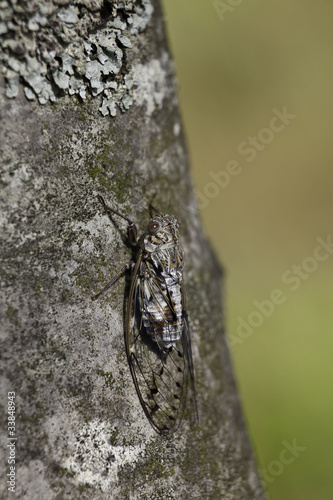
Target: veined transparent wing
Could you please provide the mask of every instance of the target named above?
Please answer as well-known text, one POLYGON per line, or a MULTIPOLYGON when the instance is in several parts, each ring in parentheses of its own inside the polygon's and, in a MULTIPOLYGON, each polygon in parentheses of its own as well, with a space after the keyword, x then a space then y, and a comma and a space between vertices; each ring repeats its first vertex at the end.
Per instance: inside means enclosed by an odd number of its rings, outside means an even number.
POLYGON ((151 332, 144 324, 143 317, 148 315, 152 300, 156 310, 161 312, 160 316, 151 318, 157 329, 162 328, 168 331, 168 324, 174 319, 175 311, 170 294, 161 292, 161 285, 152 273, 143 272, 144 263, 141 256, 136 265, 133 276, 130 291, 125 336, 126 351, 134 383, 141 404, 148 419, 158 433, 167 433, 177 429, 182 419, 186 403, 189 375, 193 380, 193 368, 187 318, 184 310, 183 328, 178 339, 173 341, 171 345, 167 347, 157 340, 152 338, 151 332))

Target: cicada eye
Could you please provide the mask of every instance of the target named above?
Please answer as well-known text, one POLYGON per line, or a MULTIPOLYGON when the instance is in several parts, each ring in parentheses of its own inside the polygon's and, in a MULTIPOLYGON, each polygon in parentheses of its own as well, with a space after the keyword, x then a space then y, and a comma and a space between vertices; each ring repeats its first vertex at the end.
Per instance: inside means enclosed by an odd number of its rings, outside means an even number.
POLYGON ((153 220, 152 220, 149 222, 148 229, 149 234, 154 234, 159 230, 160 226, 161 225, 157 222, 153 220))

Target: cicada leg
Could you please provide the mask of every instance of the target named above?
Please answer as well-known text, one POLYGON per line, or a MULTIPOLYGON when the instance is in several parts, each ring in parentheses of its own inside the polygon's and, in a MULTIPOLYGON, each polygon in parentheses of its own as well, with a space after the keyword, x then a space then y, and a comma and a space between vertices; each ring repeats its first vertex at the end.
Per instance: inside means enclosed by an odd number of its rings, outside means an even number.
MULTIPOLYGON (((137 229, 135 223, 126 216, 120 213, 107 205, 101 195, 98 195, 98 198, 101 203, 106 211, 113 213, 119 216, 127 221, 128 225, 128 229, 127 229, 129 241, 136 246, 137 242, 137 229)), ((96 294, 92 296, 92 300, 95 300, 112 286, 125 271, 130 269, 134 267, 136 263, 125 264, 121 269, 106 285, 103 289, 96 294)))
POLYGON ((126 216, 121 214, 117 211, 108 206, 101 195, 98 195, 98 198, 106 211, 113 213, 119 216, 124 219, 128 222, 128 229, 127 229, 129 241, 133 244, 137 244, 137 229, 135 223, 132 221, 126 216))
POLYGON ((121 268, 121 269, 110 281, 103 289, 96 294, 91 297, 92 300, 95 300, 110 288, 121 276, 125 271, 130 269, 134 267, 135 265, 134 261, 133 263, 127 264, 121 268))

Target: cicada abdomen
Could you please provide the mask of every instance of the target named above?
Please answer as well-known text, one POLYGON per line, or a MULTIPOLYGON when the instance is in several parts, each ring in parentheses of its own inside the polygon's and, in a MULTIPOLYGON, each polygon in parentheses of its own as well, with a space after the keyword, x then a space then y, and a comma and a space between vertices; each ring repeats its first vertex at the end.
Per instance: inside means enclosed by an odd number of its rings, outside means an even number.
POLYGON ((179 426, 186 406, 188 385, 190 380, 194 398, 195 412, 197 416, 192 355, 186 308, 183 274, 184 260, 184 252, 180 242, 178 229, 179 221, 174 216, 157 213, 151 217, 146 233, 136 242, 136 226, 127 218, 106 206, 102 198, 105 208, 125 218, 129 224, 129 237, 138 249, 136 262, 124 267, 103 290, 107 289, 121 274, 125 269, 132 268, 132 277, 127 309, 127 315, 125 329, 125 343, 127 356, 136 390, 141 404, 148 419, 156 431, 162 433, 174 430, 179 426))

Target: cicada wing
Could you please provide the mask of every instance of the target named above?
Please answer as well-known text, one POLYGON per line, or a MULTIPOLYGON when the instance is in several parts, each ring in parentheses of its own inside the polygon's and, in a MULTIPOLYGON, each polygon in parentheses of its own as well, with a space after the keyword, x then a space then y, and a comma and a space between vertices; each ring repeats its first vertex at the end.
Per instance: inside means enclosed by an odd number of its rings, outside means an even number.
POLYGON ((196 422, 199 423, 199 418, 197 402, 196 392, 193 361, 191 344, 189 324, 188 323, 188 319, 186 311, 184 311, 184 327, 183 334, 182 338, 184 346, 183 348, 185 353, 186 353, 188 366, 189 376, 191 387, 191 394, 192 394, 195 413, 196 422))
POLYGON ((183 309, 184 323, 183 337, 184 351, 187 356, 187 360, 189 371, 189 376, 194 407, 195 413, 196 422, 199 423, 199 417, 197 401, 196 392, 194 371, 194 367, 192 353, 190 330, 188 321, 186 296, 184 279, 183 277, 181 289, 183 309))
MULTIPOLYGON (((148 419, 157 432, 163 433, 176 430, 181 422, 186 402, 188 379, 189 358, 192 359, 188 352, 189 338, 187 333, 167 348, 152 339, 144 325, 142 314, 146 307, 148 300, 161 300, 161 295, 153 292, 158 286, 153 279, 140 273, 140 263, 134 272, 130 290, 126 332, 125 331, 126 349, 129 363, 136 390, 141 404, 148 419), (150 294, 147 298, 147 285, 150 290, 150 294)), ((167 323, 172 315, 168 309, 166 303, 159 303, 158 307, 165 311, 161 321, 167 323)))

